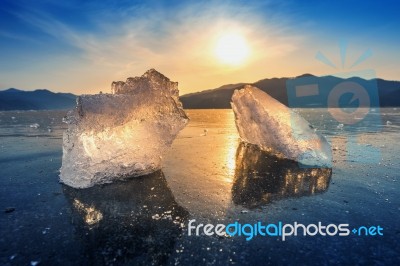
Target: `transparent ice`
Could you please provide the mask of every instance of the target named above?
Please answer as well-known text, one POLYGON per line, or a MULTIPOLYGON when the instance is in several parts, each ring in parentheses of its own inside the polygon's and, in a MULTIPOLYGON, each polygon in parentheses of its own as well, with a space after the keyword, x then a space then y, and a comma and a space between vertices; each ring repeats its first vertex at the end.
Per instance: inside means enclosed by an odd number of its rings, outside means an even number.
POLYGON ((296 161, 305 166, 330 166, 331 162, 331 151, 329 143, 321 135, 317 134, 310 124, 298 114, 256 87, 248 85, 242 89, 235 91, 232 97, 232 106, 235 116, 236 126, 242 141, 259 146, 262 150, 270 152, 278 156, 296 161))
POLYGON ((66 121, 69 125, 63 137, 63 156, 60 177, 60 181, 72 187, 81 188, 91 187, 96 184, 109 183, 119 179, 148 174, 161 168, 162 156, 178 134, 185 126, 188 120, 180 102, 177 82, 173 82, 152 68, 140 77, 128 78, 126 82, 112 82, 112 94, 83 95, 77 98, 77 105, 75 109, 69 112, 66 121))

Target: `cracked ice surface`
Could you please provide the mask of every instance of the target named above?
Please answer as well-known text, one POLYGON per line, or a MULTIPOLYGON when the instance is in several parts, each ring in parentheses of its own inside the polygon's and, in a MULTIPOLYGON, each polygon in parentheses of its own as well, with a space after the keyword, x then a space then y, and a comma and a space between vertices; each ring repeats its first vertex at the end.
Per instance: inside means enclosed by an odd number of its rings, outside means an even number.
POLYGON ((78 97, 76 109, 68 113, 67 122, 69 126, 63 137, 63 154, 60 181, 72 187, 81 188, 91 187, 96 184, 108 183, 128 177, 144 175, 155 171, 161 168, 162 156, 178 134, 185 126, 188 120, 180 102, 177 82, 173 82, 152 68, 140 77, 128 78, 126 82, 112 82, 112 94, 85 95, 78 97))
POLYGON ((296 161, 306 166, 318 166, 327 167, 331 166, 331 151, 330 146, 324 137, 316 133, 312 127, 305 119, 295 112, 256 87, 248 85, 242 89, 235 91, 232 97, 232 108, 234 112, 236 125, 240 136, 243 141, 249 143, 259 146, 262 150, 274 153, 275 155, 296 161))

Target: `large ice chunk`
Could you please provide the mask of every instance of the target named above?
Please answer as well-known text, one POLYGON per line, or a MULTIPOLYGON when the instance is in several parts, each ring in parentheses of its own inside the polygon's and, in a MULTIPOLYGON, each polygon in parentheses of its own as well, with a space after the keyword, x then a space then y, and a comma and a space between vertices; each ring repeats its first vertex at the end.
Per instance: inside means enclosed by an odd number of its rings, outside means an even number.
POLYGON ((285 158, 297 161, 303 165, 308 166, 331 166, 331 151, 329 143, 323 137, 316 133, 310 124, 298 114, 273 98, 266 93, 255 87, 248 85, 242 89, 235 91, 232 97, 232 106, 235 116, 236 125, 240 136, 243 141, 249 143, 259 146, 262 150, 271 152, 276 155, 285 158))
POLYGON ((144 175, 155 171, 161 168, 162 157, 166 150, 170 146, 180 130, 184 128, 188 120, 180 102, 177 82, 172 82, 153 68, 140 77, 128 78, 126 82, 112 82, 112 94, 85 95, 78 97, 76 109, 68 113, 67 121, 69 125, 63 137, 63 154, 60 181, 73 187, 80 188, 90 187, 96 184, 107 183, 128 177, 144 175))

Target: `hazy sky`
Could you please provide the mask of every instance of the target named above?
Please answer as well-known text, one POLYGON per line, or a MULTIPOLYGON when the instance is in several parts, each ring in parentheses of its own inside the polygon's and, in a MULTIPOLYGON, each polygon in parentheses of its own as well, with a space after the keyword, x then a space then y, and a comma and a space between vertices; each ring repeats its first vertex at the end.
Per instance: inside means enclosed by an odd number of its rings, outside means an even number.
POLYGON ((1 0, 0 8, 0 90, 12 87, 29 90, 41 88, 79 94, 86 93, 109 92, 111 81, 124 80, 128 77, 142 75, 148 68, 154 68, 174 81, 178 81, 181 94, 213 88, 229 83, 253 82, 263 78, 296 76, 305 73, 325 75, 373 68, 379 78, 400 80, 400 4, 388 1, 273 1, 195 1, 191 2, 171 1, 111 1, 32 1, 1 0), (239 36, 246 47, 246 56, 237 64, 230 64, 221 60, 216 53, 216 47, 227 34, 239 36), (317 52, 324 54, 337 68, 331 67, 316 59, 317 52), (366 60, 350 68, 363 55, 366 60))

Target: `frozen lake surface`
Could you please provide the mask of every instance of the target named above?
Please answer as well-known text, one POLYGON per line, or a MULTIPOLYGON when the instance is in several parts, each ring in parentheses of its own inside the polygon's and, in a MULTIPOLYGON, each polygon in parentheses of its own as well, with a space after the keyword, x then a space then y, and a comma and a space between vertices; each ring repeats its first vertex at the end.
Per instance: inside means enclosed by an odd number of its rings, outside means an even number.
POLYGON ((113 265, 130 264, 148 265, 152 264, 183 265, 191 264, 238 265, 273 264, 400 264, 400 228, 398 221, 400 217, 400 134, 400 109, 386 108, 372 113, 368 120, 356 126, 341 125, 321 109, 306 109, 298 110, 331 144, 333 151, 333 169, 305 169, 290 161, 269 156, 253 147, 240 144, 234 121, 232 110, 187 110, 191 122, 181 131, 164 160, 162 170, 148 176, 82 190, 74 189, 58 183, 62 152, 62 133, 67 127, 62 121, 65 111, 0 112, 0 265, 28 265, 32 262, 66 265, 99 264, 113 265), (253 224, 257 222, 276 223, 348 223, 351 228, 361 226, 382 226, 384 236, 360 236, 351 234, 347 237, 300 236, 286 238, 257 236, 248 242, 244 237, 188 236, 187 229, 188 221, 194 219, 198 223, 227 224, 236 222, 253 224))

